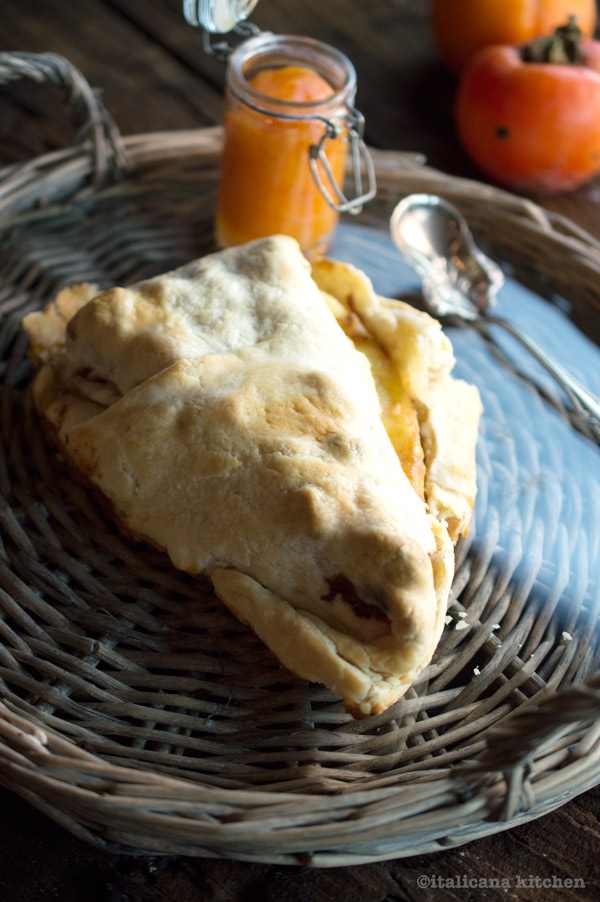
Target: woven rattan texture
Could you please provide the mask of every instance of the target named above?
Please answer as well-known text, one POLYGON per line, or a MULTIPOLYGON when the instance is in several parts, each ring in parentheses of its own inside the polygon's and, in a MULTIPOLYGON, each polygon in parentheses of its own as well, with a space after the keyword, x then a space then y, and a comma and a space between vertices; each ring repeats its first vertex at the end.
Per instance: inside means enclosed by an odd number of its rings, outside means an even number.
MULTIPOLYGON (((213 131, 128 138, 128 171, 112 185, 90 188, 93 160, 85 145, 0 180, 2 247, 0 266, 0 430, 0 779, 75 833, 107 848, 320 865, 346 864, 440 849, 536 816, 597 781, 600 774, 598 654, 599 542, 588 523, 600 510, 597 449, 567 423, 559 401, 517 381, 500 396, 483 384, 486 413, 479 455, 479 495, 474 528, 458 549, 458 563, 447 627, 433 661, 401 702, 380 716, 355 722, 327 690, 292 678, 254 636, 222 607, 206 584, 175 571, 164 556, 126 540, 57 458, 36 417, 29 394, 31 371, 20 320, 68 283, 122 284, 166 270, 209 250, 221 133, 213 131), (545 493, 523 487, 544 454, 559 475, 545 493), (580 465, 591 469, 587 492, 570 473, 569 442, 575 442, 580 465), (547 438, 541 451, 526 426, 537 418, 548 418, 547 438), (506 406, 521 413, 522 429, 509 428, 506 406)), ((529 280, 547 276, 548 260, 559 261, 558 289, 574 303, 591 331, 597 329, 599 248, 567 222, 549 219, 535 206, 491 189, 442 176, 401 153, 375 156, 380 196, 363 221, 381 226, 398 197, 416 190, 437 191, 461 205, 479 238, 517 266, 529 280)), ((462 374, 477 381, 493 365, 494 351, 483 338, 472 348, 462 374)))

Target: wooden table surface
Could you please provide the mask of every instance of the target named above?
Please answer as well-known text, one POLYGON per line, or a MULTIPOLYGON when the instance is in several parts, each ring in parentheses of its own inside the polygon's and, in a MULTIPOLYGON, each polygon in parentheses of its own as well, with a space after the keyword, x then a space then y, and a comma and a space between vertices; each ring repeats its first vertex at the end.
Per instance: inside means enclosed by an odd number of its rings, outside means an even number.
MULTIPOLYGON (((191 858, 118 856, 94 849, 70 835, 6 790, 0 790, 0 899, 13 902, 59 899, 63 902, 170 902, 271 900, 275 902, 320 902, 327 899, 390 902, 397 900, 562 899, 595 900, 600 898, 600 792, 597 787, 537 821, 440 853, 354 867, 318 870, 191 858), (586 884, 574 890, 547 887, 569 879, 586 884), (488 883, 495 878, 505 879, 504 888, 494 889, 488 883)), ((200 33, 184 23, 180 0, 4 0, 0 5, 0 50, 53 51, 70 58, 102 96, 123 134, 200 127, 221 121, 224 64, 203 52, 200 33)), ((454 83, 438 63, 429 25, 426 0, 302 0, 262 0, 252 18, 259 27, 278 33, 306 34, 336 45, 354 61, 359 85, 357 104, 367 118, 367 141, 375 146, 424 153, 431 165, 453 174, 480 178, 457 144, 452 131, 451 107, 454 83)), ((69 144, 73 133, 69 117, 52 90, 19 83, 0 90, 0 164, 23 159, 69 144)), ((600 181, 599 177, 578 190, 562 196, 535 200, 565 215, 600 238, 600 181)))

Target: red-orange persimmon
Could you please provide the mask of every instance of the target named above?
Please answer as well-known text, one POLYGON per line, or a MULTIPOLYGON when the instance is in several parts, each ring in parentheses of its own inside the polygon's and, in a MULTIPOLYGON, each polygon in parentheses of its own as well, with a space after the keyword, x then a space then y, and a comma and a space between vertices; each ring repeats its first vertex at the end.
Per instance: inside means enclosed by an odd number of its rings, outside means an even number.
POLYGON ((440 54, 447 67, 457 75, 469 60, 479 49, 494 44, 518 44, 551 32, 565 21, 569 15, 575 15, 582 34, 592 36, 596 27, 597 15, 596 0, 432 0, 431 19, 434 37, 440 54))
POLYGON ((458 137, 470 157, 485 174, 495 181, 513 189, 537 193, 559 193, 573 188, 600 172, 600 42, 574 34, 572 22, 551 38, 520 47, 497 45, 479 51, 464 70, 458 85, 455 110, 455 121, 458 137), (570 37, 561 47, 561 31, 570 37))

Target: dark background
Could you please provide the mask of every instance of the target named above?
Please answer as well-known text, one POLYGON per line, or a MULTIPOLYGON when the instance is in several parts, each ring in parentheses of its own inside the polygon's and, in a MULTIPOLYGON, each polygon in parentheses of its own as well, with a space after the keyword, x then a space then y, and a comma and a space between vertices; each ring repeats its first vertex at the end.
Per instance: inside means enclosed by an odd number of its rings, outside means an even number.
MULTIPOLYGON (((538 821, 441 853, 341 869, 318 870, 191 858, 118 856, 95 849, 71 836, 7 790, 0 789, 0 902, 82 902, 211 902, 352 900, 370 902, 428 899, 438 902, 489 899, 562 899, 595 900, 600 898, 600 789, 592 790, 538 821), (584 879, 586 887, 575 891, 517 887, 518 879, 553 877, 584 879), (510 890, 460 888, 458 884, 464 878, 493 879, 510 878, 510 890), (446 884, 424 891, 417 882, 421 875, 435 876, 446 884)), ((179 0, 53 0, 4 0, 0 5, 0 50, 54 51, 68 57, 100 92, 123 134, 202 127, 220 122, 224 64, 203 52, 200 34, 185 23, 179 0)), ((454 139, 451 110, 455 81, 439 66, 429 24, 427 0, 262 0, 251 19, 266 31, 306 34, 336 45, 354 61, 359 81, 357 104, 367 119, 367 139, 373 146, 425 153, 430 165, 456 175, 479 177, 454 139)), ((18 83, 0 89, 0 163, 12 162, 69 144, 75 131, 60 96, 53 89, 18 83)), ((598 178, 578 190, 556 198, 535 199, 600 236, 600 182, 598 178)))

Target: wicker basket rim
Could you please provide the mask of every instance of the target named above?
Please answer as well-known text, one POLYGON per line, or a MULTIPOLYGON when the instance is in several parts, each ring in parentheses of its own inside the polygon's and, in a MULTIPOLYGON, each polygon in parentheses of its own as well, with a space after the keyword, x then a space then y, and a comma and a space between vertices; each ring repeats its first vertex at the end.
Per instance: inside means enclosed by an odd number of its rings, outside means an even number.
MULTIPOLYGON (((423 782, 378 784, 337 793, 268 792, 219 789, 151 771, 116 766, 89 752, 23 710, 0 701, 0 781, 89 841, 100 845, 97 831, 107 830, 116 819, 109 847, 128 850, 136 830, 143 852, 168 851, 326 866, 379 860, 443 848, 535 818, 595 784, 600 778, 600 677, 595 676, 546 696, 539 704, 524 706, 486 730, 487 747, 449 775, 423 782), (155 836, 158 826, 166 832, 163 843, 155 836), (386 852, 381 836, 390 836, 386 852), (203 820, 212 805, 216 814, 203 820), (355 813, 362 808, 367 812, 363 819, 355 813), (332 810, 341 813, 339 820, 331 817, 332 810)), ((214 164, 220 151, 223 130, 216 128, 117 137, 119 169, 111 165, 111 178, 98 178, 98 159, 107 157, 88 136, 76 146, 42 156, 22 166, 0 169, 0 228, 9 230, 58 214, 76 201, 126 190, 130 176, 167 160, 187 159, 214 164)), ((596 285, 600 267, 600 243, 573 223, 509 192, 437 172, 410 153, 372 151, 381 190, 408 193, 427 190, 459 202, 483 235, 500 228, 517 240, 543 246, 547 255, 567 262, 565 280, 577 278, 583 308, 597 314, 600 306, 596 285)), ((0 55, 0 78, 4 53, 0 55)))

